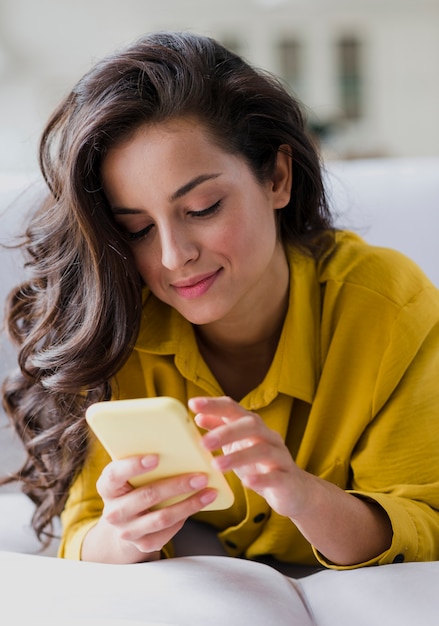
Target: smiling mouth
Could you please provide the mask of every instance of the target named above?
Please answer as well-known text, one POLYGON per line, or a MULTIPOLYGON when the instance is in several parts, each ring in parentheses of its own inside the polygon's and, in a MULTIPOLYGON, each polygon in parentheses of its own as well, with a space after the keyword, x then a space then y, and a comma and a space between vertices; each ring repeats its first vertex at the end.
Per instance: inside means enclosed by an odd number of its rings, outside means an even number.
POLYGON ((221 271, 221 269, 199 279, 195 279, 195 281, 184 284, 173 284, 172 286, 178 295, 187 299, 191 299, 199 297, 205 294, 215 282, 221 271))

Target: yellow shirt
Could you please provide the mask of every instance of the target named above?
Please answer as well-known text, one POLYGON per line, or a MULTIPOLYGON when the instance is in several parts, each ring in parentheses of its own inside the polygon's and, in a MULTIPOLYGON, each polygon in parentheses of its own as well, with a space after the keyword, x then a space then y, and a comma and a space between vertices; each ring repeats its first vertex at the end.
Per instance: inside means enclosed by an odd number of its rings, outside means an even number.
MULTIPOLYGON (((352 233, 338 233, 334 250, 317 261, 292 249, 288 253, 290 268, 289 308, 274 360, 263 382, 240 401, 243 406, 259 414, 269 427, 281 433, 298 466, 363 498, 375 499, 386 511, 394 528, 391 549, 365 564, 439 559, 439 292, 410 260, 394 251, 369 246, 352 233)), ((116 379, 114 398, 168 395, 186 402, 191 396, 224 394, 200 355, 192 326, 175 311, 149 294, 146 300, 142 326, 134 352, 116 379)), ((288 562, 331 566, 302 536, 291 521, 273 512, 262 497, 244 488, 232 472, 227 476, 235 493, 235 503, 229 510, 197 514, 196 519, 211 523, 230 555, 248 558, 269 555, 288 562)), ((78 560, 83 536, 99 517, 103 506, 94 485, 109 457, 95 441, 86 464, 72 487, 62 518, 64 530, 59 556, 78 560)))

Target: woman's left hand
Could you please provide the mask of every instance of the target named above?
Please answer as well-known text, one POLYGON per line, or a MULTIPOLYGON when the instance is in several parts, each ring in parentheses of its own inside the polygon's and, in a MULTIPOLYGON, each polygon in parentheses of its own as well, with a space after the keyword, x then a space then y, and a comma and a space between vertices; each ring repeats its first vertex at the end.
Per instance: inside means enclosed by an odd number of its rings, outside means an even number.
POLYGON ((366 562, 389 549, 392 541, 392 527, 386 512, 375 502, 356 497, 333 484, 309 473, 297 466, 280 435, 266 426, 260 416, 244 409, 238 403, 227 397, 214 398, 200 397, 189 400, 189 406, 196 414, 195 420, 199 426, 209 431, 204 437, 204 446, 211 451, 222 449, 224 454, 215 458, 214 464, 222 471, 233 470, 240 478, 244 486, 249 487, 263 497, 275 512, 292 520, 305 538, 330 561, 342 565, 352 565, 366 562))
POLYGON ((189 400, 189 407, 196 414, 195 421, 202 428, 209 431, 203 438, 204 446, 211 451, 222 449, 223 455, 216 457, 214 462, 217 468, 223 471, 233 470, 240 479, 244 486, 250 488, 262 496, 274 511, 284 516, 293 517, 299 513, 307 498, 306 475, 294 462, 281 436, 267 427, 260 416, 245 409, 229 397, 200 397, 189 400))

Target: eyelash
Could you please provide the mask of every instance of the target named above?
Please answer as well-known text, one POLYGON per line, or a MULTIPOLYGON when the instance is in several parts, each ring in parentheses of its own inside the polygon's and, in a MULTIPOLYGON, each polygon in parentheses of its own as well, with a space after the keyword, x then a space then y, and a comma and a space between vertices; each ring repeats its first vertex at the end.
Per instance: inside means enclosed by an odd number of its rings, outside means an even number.
POLYGON ((131 242, 136 241, 146 236, 147 236, 153 225, 152 224, 136 232, 126 232, 126 236, 129 242, 130 241, 131 242))
MULTIPOLYGON (((221 208, 222 201, 220 200, 213 205, 203 210, 199 211, 190 211, 189 213, 192 217, 199 218, 208 217, 213 215, 221 208)), ((151 224, 137 232, 127 232, 126 235, 130 242, 137 241, 147 236, 154 224, 151 224)))

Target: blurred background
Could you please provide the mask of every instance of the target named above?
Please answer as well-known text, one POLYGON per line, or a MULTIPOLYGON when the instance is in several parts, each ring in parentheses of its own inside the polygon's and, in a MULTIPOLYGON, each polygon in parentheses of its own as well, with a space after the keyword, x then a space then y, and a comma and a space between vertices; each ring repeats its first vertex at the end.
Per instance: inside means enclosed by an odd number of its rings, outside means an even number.
POLYGON ((311 127, 320 141, 326 159, 377 157, 439 156, 439 0, 30 0, 0 0, 0 171, 31 171, 37 168, 37 146, 42 127, 55 105, 97 59, 145 33, 160 29, 187 30, 213 36, 241 54, 252 63, 279 75, 305 104, 311 127))

